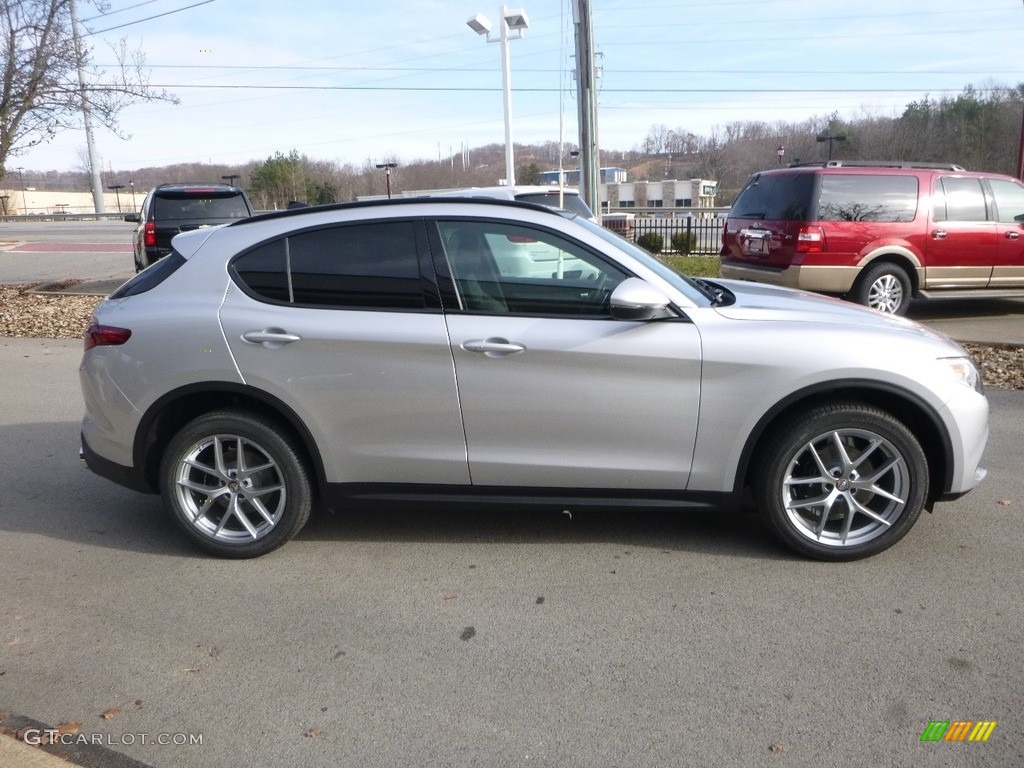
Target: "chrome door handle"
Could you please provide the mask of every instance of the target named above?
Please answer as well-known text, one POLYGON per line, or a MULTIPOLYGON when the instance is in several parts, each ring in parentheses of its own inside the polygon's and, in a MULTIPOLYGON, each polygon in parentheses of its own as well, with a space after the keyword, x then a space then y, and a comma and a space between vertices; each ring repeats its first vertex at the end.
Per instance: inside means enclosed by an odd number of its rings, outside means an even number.
POLYGON ((947 237, 947 232, 943 230, 937 230, 932 233, 933 238, 938 239, 943 239, 947 237))
POLYGON ((286 344, 301 340, 299 335, 293 334, 277 328, 269 328, 261 330, 251 330, 242 334, 242 339, 248 342, 256 344, 262 344, 268 348, 274 349, 283 347, 286 344))
POLYGON ((1014 231, 1008 231, 1005 238, 1013 240, 1019 239, 1021 233, 1014 231))
POLYGON ((484 340, 476 340, 466 341, 461 345, 463 349, 467 351, 484 353, 487 357, 502 357, 524 351, 526 347, 520 344, 510 342, 503 338, 494 337, 484 340))

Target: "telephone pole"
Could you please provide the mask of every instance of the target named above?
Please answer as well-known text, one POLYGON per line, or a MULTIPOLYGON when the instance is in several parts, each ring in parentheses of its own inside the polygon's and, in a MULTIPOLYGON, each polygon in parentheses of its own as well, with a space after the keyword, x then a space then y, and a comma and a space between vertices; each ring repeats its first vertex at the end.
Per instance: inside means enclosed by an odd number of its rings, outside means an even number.
POLYGON ((600 212, 599 184, 600 172, 597 126, 596 92, 593 41, 593 27, 590 0, 573 0, 573 20, 575 28, 577 89, 580 157, 580 193, 587 205, 599 216, 600 212))
POLYGON ((70 0, 70 11, 82 110, 86 136, 90 175, 90 183, 96 214, 105 213, 105 207, 99 163, 97 158, 87 91, 82 66, 83 57, 76 10, 75 0, 70 0))

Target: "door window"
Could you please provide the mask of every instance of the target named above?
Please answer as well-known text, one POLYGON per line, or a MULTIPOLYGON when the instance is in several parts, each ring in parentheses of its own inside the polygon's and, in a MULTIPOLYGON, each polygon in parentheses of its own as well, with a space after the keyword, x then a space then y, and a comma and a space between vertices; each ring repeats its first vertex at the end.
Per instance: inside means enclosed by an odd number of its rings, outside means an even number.
POLYGON ((1013 223, 1024 224, 1024 186, 1007 180, 997 179, 988 179, 994 195, 998 212, 999 221, 1005 223, 1013 223))
POLYGON ((413 222, 398 221, 324 228, 298 233, 263 244, 234 260, 232 267, 235 277, 253 294, 262 299, 308 306, 384 309, 424 309, 424 302, 413 222))
POLYGON ((987 215, 985 200, 982 190, 980 180, 976 178, 944 177, 939 180, 934 210, 935 221, 962 221, 967 222, 986 221, 987 215))
POLYGON ((610 317, 609 298, 612 291, 627 276, 624 271, 612 265, 580 245, 548 231, 499 222, 473 221, 439 221, 439 232, 459 296, 460 306, 464 311, 528 315, 610 317))

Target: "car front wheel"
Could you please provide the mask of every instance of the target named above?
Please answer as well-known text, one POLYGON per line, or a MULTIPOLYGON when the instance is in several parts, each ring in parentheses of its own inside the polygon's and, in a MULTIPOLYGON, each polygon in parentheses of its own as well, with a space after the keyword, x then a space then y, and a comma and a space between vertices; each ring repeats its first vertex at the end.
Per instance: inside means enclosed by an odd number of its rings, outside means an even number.
POLYGON ((307 469, 292 439, 280 425, 241 411, 221 411, 203 415, 188 423, 171 440, 164 455, 160 471, 161 494, 166 507, 190 538, 206 551, 225 557, 245 558, 263 555, 284 544, 302 528, 310 514, 312 494, 307 469))
POLYGON ((928 493, 928 469, 925 454, 916 438, 903 424, 888 413, 863 404, 849 402, 815 408, 786 426, 761 452, 762 462, 755 478, 755 493, 777 536, 788 546, 813 558, 836 561, 851 560, 876 554, 895 544, 910 530, 921 512, 928 493))

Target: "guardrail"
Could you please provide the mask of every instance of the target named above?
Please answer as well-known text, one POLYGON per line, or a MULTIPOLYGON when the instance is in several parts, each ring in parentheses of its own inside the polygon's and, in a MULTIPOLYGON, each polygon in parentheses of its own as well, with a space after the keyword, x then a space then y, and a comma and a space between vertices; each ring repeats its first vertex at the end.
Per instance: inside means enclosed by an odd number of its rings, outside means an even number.
POLYGON ((32 223, 44 221, 77 221, 100 220, 123 220, 125 213, 84 213, 80 214, 70 213, 43 213, 39 214, 16 214, 0 215, 0 222, 15 223, 32 223))

